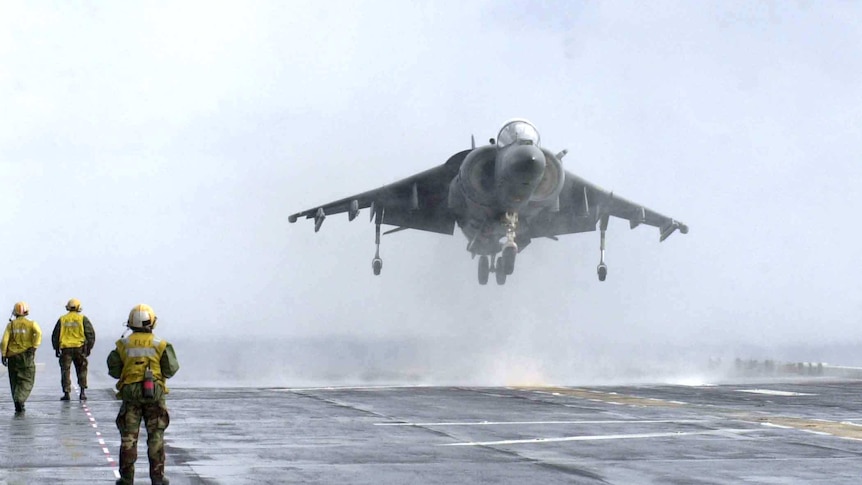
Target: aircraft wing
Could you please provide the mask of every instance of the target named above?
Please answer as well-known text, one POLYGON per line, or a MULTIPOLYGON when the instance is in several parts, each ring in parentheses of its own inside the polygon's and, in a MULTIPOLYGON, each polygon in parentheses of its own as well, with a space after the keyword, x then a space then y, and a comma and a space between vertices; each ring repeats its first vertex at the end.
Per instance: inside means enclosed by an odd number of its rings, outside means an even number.
POLYGON ((558 212, 548 212, 534 221, 531 233, 532 237, 549 237, 580 232, 594 231, 600 221, 606 228, 607 220, 610 216, 628 220, 632 229, 642 224, 659 228, 661 242, 677 230, 684 234, 688 233, 688 225, 619 196, 567 171, 563 189, 560 195, 560 208, 558 212))
POLYGON ((315 231, 319 230, 326 216, 346 212, 350 220, 354 219, 362 209, 371 207, 372 217, 378 213, 382 223, 396 226, 400 229, 415 229, 452 235, 455 227, 455 215, 448 209, 447 202, 450 183, 457 174, 461 164, 470 150, 465 150, 454 155, 444 164, 388 185, 308 209, 289 216, 289 221, 294 222, 301 217, 315 220, 315 231))

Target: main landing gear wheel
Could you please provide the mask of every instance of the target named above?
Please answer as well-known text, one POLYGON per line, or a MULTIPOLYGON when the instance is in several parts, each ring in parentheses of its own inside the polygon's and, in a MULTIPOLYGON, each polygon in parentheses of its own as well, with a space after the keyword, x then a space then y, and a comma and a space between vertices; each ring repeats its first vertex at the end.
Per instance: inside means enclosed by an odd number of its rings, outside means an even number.
POLYGON ((490 264, 489 257, 485 255, 481 255, 479 260, 478 267, 478 278, 480 285, 486 285, 489 279, 490 269, 490 264))
POLYGON ((503 267, 503 257, 497 259, 495 271, 495 278, 498 285, 504 285, 506 281, 507 275, 503 267))
POLYGON ((500 260, 503 264, 502 263, 502 268, 506 275, 511 275, 514 270, 515 262, 517 251, 517 246, 513 243, 504 247, 502 253, 500 260))
POLYGON ((597 270, 598 277, 599 281, 605 281, 607 274, 608 269, 606 264, 603 263, 598 265, 597 270))

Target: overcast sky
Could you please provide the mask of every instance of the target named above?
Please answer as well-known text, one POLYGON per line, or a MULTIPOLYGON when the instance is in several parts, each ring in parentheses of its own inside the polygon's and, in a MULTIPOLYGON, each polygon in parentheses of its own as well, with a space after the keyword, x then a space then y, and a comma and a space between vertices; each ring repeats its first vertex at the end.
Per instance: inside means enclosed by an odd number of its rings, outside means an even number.
POLYGON ((50 330, 69 297, 77 297, 105 340, 118 337, 129 308, 142 301, 155 306, 165 337, 223 336, 405 338, 508 356, 548 373, 579 355, 624 356, 637 349, 781 347, 860 342, 862 252, 859 248, 862 170, 862 4, 854 2, 586 2, 528 1, 130 3, 0 2, 0 223, 3 227, 0 306, 28 300, 34 318, 50 330), (464 237, 409 231, 383 237, 383 276, 373 277, 374 231, 365 213, 353 223, 333 215, 315 235, 312 222, 287 223, 288 214, 400 179, 436 165, 469 146, 471 133, 484 142, 513 116, 532 120, 549 150, 570 149, 564 167, 620 195, 687 223, 692 230, 659 243, 657 229, 612 220, 608 236, 608 281, 597 282, 598 232, 536 241, 518 257, 517 270, 504 287, 479 285, 464 237))

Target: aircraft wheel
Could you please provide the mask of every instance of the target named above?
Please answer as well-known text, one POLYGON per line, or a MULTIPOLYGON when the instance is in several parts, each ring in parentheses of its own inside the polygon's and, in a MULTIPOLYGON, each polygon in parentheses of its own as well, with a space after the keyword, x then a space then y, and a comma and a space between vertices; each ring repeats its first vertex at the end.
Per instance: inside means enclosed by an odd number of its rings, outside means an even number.
POLYGON ((502 267, 502 259, 498 260, 497 268, 495 272, 495 278, 498 285, 504 285, 508 276, 502 267))
POLYGON ((507 246, 503 248, 501 259, 503 263, 503 269, 506 275, 510 275, 514 272, 515 260, 517 252, 517 246, 507 246))
POLYGON ((480 285, 486 285, 488 281, 490 272, 490 264, 488 256, 482 255, 479 260, 478 269, 478 278, 480 285))
POLYGON ((598 277, 599 281, 605 281, 607 274, 607 266, 604 264, 600 264, 597 269, 598 277))
POLYGON ((382 265, 383 265, 382 259, 378 258, 375 258, 372 262, 372 266, 374 274, 375 275, 380 275, 382 269, 382 265))

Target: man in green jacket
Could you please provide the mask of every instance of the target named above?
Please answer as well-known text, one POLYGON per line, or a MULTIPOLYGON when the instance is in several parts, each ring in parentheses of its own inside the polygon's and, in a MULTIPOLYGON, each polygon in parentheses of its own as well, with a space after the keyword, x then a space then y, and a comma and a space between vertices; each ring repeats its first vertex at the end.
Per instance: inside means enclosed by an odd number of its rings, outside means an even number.
POLYGON ((168 390, 165 381, 178 371, 179 365, 172 346, 152 333, 157 319, 155 312, 148 305, 140 304, 131 309, 127 323, 128 328, 133 332, 130 336, 117 340, 115 349, 108 356, 107 363, 110 376, 119 379, 116 387, 122 402, 116 423, 121 435, 120 461, 119 465, 120 479, 116 480, 116 485, 130 485, 134 483, 135 463, 137 456, 137 444, 142 418, 146 427, 150 477, 152 485, 165 485, 170 482, 164 475, 165 454, 163 434, 170 421, 165 401, 168 390))
POLYGON ((27 318, 29 314, 29 305, 25 302, 16 302, 13 308, 12 315, 3 335, 0 345, 0 354, 2 354, 2 365, 7 366, 16 415, 25 412, 25 403, 30 394, 35 381, 36 368, 35 363, 35 353, 42 341, 42 333, 38 323, 27 318))
POLYGON ((87 400, 85 390, 87 386, 88 357, 95 343, 95 332, 89 319, 81 311, 81 302, 75 298, 71 298, 65 306, 68 313, 60 317, 55 325, 52 335, 52 344, 61 369, 61 384, 63 391, 62 401, 70 401, 71 384, 70 373, 73 362, 75 367, 78 385, 80 389, 79 400, 87 400))

